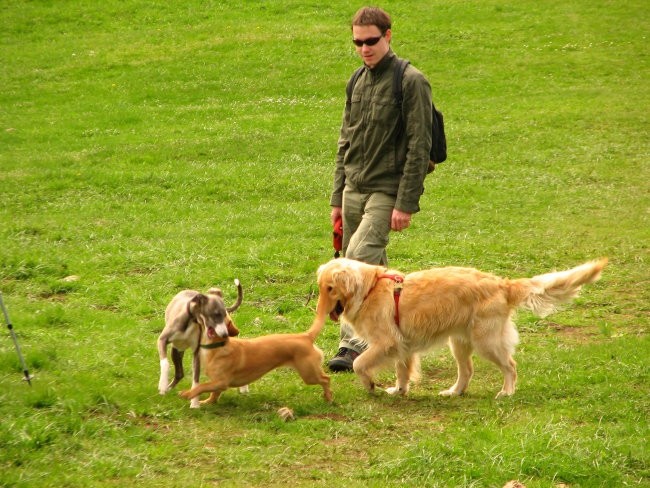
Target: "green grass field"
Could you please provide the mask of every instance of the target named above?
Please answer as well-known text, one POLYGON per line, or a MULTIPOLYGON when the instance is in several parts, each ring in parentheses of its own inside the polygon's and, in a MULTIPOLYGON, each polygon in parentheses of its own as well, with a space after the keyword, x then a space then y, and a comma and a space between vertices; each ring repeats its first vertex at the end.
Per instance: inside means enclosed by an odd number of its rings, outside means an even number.
MULTIPOLYGON (((455 363, 446 349, 423 359, 423 378, 407 399, 365 394, 354 375, 332 375, 333 405, 323 403, 320 388, 304 386, 293 370, 277 370, 252 385, 249 396, 227 391, 217 405, 192 411, 175 393, 159 396, 156 339, 162 329, 164 307, 180 289, 222 287, 228 303, 235 300, 234 278, 244 284, 244 303, 234 318, 244 337, 307 330, 314 315, 316 267, 332 257, 328 201, 346 82, 359 63, 350 40, 349 21, 358 6, 341 1, 175 2, 5 0, 0 11, 0 287, 33 379, 28 387, 4 320, 0 342, 0 487, 179 486, 360 486, 501 487, 512 479, 531 487, 595 487, 650 486, 649 418, 650 190, 648 114, 650 103, 648 44, 650 9, 644 1, 387 1, 381 5, 393 15, 393 49, 421 69, 430 79, 436 104, 445 114, 450 158, 427 178, 421 209, 406 232, 393 235, 388 251, 392 267, 408 272, 432 266, 467 265, 510 277, 531 276, 606 255, 611 259, 601 281, 587 287, 573 305, 543 320, 519 313, 518 390, 513 398, 495 401, 503 377, 493 365, 477 359, 475 379, 465 397, 448 399, 436 395, 455 380, 455 363), (284 405, 294 409, 297 421, 284 423, 275 412, 284 405)), ((338 348, 338 326, 330 322, 317 341, 328 359, 338 348)), ((384 387, 394 380, 390 370, 379 378, 384 387)))

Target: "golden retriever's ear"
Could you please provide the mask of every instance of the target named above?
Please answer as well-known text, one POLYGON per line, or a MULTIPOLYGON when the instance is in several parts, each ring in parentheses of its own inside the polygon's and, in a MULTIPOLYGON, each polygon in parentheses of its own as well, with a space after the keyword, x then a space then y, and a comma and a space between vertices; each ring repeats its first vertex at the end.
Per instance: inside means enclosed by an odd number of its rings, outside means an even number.
POLYGON ((347 293, 353 293, 356 289, 357 281, 352 270, 348 269, 340 269, 342 270, 332 271, 332 280, 336 288, 347 293))
POLYGON ((235 337, 239 335, 239 331, 238 329, 230 318, 231 317, 227 317, 226 320, 226 325, 229 337, 235 337))
POLYGON ((207 293, 213 295, 219 296, 219 297, 223 298, 223 294, 221 290, 221 289, 213 287, 209 289, 207 293))

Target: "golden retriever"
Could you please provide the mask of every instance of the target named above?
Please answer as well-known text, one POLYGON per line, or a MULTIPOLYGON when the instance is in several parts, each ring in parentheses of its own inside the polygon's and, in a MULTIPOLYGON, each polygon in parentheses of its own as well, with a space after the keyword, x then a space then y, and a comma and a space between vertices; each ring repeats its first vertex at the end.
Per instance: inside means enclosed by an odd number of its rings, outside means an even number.
POLYGON ((515 362, 512 357, 519 336, 513 322, 513 314, 518 307, 527 309, 539 316, 545 316, 577 295, 582 285, 598 280, 607 262, 605 258, 586 263, 569 270, 544 274, 531 278, 511 279, 503 278, 471 268, 457 267, 436 268, 407 274, 345 258, 339 258, 322 265, 318 270, 319 296, 314 326, 323 326, 328 315, 335 321, 340 317, 353 327, 357 335, 368 343, 368 348, 353 362, 353 368, 367 390, 372 392, 375 388, 374 375, 383 366, 395 363, 397 380, 395 387, 387 389, 388 393, 406 395, 410 381, 416 379, 419 372, 419 354, 447 342, 457 363, 457 382, 439 394, 446 396, 461 395, 467 388, 473 373, 472 351, 498 365, 504 375, 504 383, 496 398, 514 394, 517 375, 515 362))

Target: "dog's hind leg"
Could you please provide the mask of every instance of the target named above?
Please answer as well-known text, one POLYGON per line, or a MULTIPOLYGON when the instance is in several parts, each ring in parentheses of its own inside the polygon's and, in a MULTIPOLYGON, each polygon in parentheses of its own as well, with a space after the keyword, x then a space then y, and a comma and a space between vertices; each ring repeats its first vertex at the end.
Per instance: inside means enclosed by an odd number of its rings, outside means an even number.
POLYGON ((320 364, 322 360, 322 355, 318 354, 316 357, 310 358, 302 358, 295 365, 296 370, 307 385, 321 385, 323 389, 324 397, 327 402, 332 402, 332 393, 330 387, 330 377, 324 373, 320 364))
POLYGON ((512 396, 515 392, 515 385, 517 377, 516 363, 512 357, 514 352, 514 348, 518 341, 518 334, 511 320, 507 318, 501 329, 500 335, 493 340, 476 344, 476 352, 481 356, 497 365, 504 375, 504 383, 502 389, 496 396, 497 399, 506 396, 512 396))
POLYGON ((174 378, 171 383, 167 386, 167 390, 170 390, 176 386, 180 380, 182 380, 184 376, 183 359, 184 351, 179 350, 172 346, 171 351, 171 356, 175 371, 174 372, 174 378))
POLYGON ((330 379, 322 370, 321 372, 321 381, 320 383, 323 389, 323 395, 326 402, 331 403, 333 399, 333 397, 330 386, 330 379))
POLYGON ((396 373, 397 379, 395 387, 386 388, 386 393, 393 395, 397 394, 402 395, 406 395, 409 390, 409 386, 411 379, 417 379, 419 371, 419 357, 415 354, 414 354, 404 359, 398 359, 396 363, 396 373))
POLYGON ((457 379, 455 384, 448 389, 438 393, 443 396, 457 396, 462 395, 468 386, 473 374, 473 366, 472 357, 473 347, 471 343, 461 338, 454 337, 449 339, 449 346, 457 364, 457 379))
POLYGON ((497 399, 506 396, 512 396, 515 392, 515 385, 517 377, 516 363, 510 354, 504 350, 476 350, 483 357, 496 364, 501 370, 504 376, 504 383, 501 390, 496 396, 497 399))
POLYGON ((515 387, 517 376, 516 363, 510 354, 505 350, 476 350, 483 357, 496 364, 501 370, 504 376, 504 383, 501 389, 496 396, 497 399, 507 396, 512 396, 515 392, 515 387))
MULTIPOLYGON (((192 375, 192 389, 199 385, 200 379, 200 353, 198 347, 193 353, 193 357, 192 368, 193 366, 192 375)), ((199 405, 204 402, 199 402, 199 398, 197 397, 191 399, 190 408, 199 408, 199 405)), ((211 401, 207 403, 212 403, 211 401)), ((217 400, 215 399, 213 402, 217 400)))
POLYGON ((309 385, 321 385, 323 389, 323 396, 326 402, 331 403, 333 398, 330 386, 330 377, 323 372, 319 364, 318 370, 310 373, 307 375, 300 374, 304 382, 309 385))
POLYGON ((501 369, 504 374, 504 384, 500 392, 496 396, 497 399, 506 396, 512 396, 515 392, 515 387, 517 376, 516 367, 516 363, 512 357, 513 356, 508 355, 505 364, 500 365, 501 369))

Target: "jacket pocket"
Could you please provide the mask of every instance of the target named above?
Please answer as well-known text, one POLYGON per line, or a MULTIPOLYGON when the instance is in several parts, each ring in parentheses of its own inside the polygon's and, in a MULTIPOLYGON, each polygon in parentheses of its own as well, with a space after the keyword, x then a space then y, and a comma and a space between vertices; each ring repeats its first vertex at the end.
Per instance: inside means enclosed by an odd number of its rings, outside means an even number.
POLYGON ((361 101, 361 96, 353 94, 350 100, 350 125, 357 126, 361 122, 363 115, 363 109, 361 101))
POLYGON ((400 122, 400 108, 392 96, 390 98, 383 96, 373 97, 370 109, 371 113, 370 115, 373 125, 385 129, 389 129, 391 134, 400 122))

